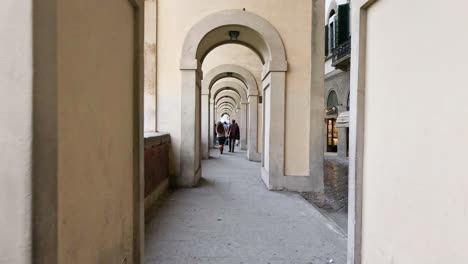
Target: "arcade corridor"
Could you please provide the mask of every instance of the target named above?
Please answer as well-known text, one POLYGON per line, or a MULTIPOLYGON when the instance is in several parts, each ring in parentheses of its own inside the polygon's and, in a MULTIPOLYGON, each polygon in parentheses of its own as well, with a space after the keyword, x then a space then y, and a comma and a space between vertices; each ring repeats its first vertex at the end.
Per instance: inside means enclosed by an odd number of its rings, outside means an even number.
POLYGON ((346 239, 335 225, 324 218, 314 207, 310 205, 298 194, 287 192, 272 192, 267 190, 260 177, 260 163, 246 161, 245 152, 230 153, 220 156, 216 150, 211 152, 212 159, 203 161, 203 178, 199 187, 190 189, 179 189, 166 195, 147 216, 145 246, 145 264, 160 263, 168 264, 183 263, 272 263, 345 263, 346 255, 346 239))

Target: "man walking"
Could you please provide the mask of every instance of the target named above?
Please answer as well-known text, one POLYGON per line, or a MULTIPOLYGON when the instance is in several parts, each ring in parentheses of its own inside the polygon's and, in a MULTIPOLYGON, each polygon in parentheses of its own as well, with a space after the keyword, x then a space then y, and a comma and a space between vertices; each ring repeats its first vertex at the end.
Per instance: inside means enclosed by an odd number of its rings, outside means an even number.
POLYGON ((229 143, 229 152, 234 152, 236 139, 237 140, 240 139, 240 131, 239 127, 235 121, 236 120, 232 120, 232 124, 230 125, 228 129, 229 143))

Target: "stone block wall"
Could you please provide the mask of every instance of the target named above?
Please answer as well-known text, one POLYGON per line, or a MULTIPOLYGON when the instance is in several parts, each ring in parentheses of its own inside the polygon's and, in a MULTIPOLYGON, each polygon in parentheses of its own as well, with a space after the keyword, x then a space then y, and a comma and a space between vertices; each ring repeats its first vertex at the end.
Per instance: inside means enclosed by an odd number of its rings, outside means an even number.
POLYGON ((144 170, 145 186, 144 190, 145 200, 145 209, 151 206, 167 188, 169 184, 169 163, 170 135, 166 133, 145 133, 144 166, 144 170))

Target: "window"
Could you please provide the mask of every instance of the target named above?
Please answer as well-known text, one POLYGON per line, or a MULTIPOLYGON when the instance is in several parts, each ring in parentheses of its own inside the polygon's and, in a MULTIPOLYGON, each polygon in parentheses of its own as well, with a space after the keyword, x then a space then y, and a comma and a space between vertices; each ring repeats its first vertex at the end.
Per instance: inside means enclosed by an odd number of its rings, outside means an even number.
POLYGON ((337 95, 335 91, 331 91, 328 96, 327 101, 327 107, 330 108, 338 105, 338 100, 337 95))
POLYGON ((330 13, 328 23, 328 42, 327 44, 329 48, 329 52, 330 51, 336 47, 336 17, 337 17, 335 12, 333 9, 330 13))
POLYGON ((326 23, 325 30, 325 56, 328 56, 331 51, 335 46, 335 41, 336 27, 335 16, 336 18, 335 11, 336 10, 331 10, 326 23))
POLYGON ((336 31, 335 23, 335 19, 336 15, 333 15, 329 20, 329 48, 331 51, 334 47, 335 49, 335 36, 336 34, 335 29, 336 31))

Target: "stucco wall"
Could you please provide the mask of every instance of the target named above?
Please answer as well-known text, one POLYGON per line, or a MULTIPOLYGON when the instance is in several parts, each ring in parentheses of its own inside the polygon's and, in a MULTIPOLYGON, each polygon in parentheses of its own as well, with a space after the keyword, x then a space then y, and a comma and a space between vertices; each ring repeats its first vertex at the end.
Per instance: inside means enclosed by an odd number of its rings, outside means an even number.
POLYGON ((466 197, 468 186, 467 168, 468 120, 466 69, 467 53, 462 52, 468 45, 467 19, 465 14, 468 4, 465 0, 455 0, 450 2, 393 0, 389 1, 378 1, 369 8, 367 26, 367 54, 365 76, 365 110, 363 194, 363 220, 362 255, 364 264, 405 264, 422 263, 426 264, 455 263, 468 263, 467 239, 468 235, 468 201, 466 197))
POLYGON ((2 40, 0 51, 0 124, 0 185, 0 263, 12 263, 23 264, 30 263, 31 253, 31 177, 32 116, 32 79, 33 75, 32 66, 33 61, 32 54, 32 1, 26 1, 4 0, 0 12, 0 32, 2 40))
POLYGON ((81 0, 79 1, 58 1, 57 11, 58 39, 58 154, 58 263, 132 263, 133 241, 133 142, 134 54, 134 10, 129 1, 95 0, 81 0))
POLYGON ((158 44, 157 81, 158 97, 163 99, 158 101, 157 125, 159 130, 170 132, 172 136, 176 163, 178 168, 178 156, 180 145, 180 98, 181 76, 179 65, 183 42, 192 25, 214 12, 227 9, 245 9, 267 19, 279 32, 285 45, 289 67, 286 79, 286 136, 285 151, 286 175, 309 175, 308 169, 309 157, 308 149, 304 147, 309 139, 309 114, 303 109, 309 109, 310 69, 311 19, 311 1, 303 0, 294 1, 278 0, 273 1, 267 0, 250 1, 246 0, 235 1, 221 0, 188 1, 180 0, 159 0, 158 5, 158 44), (302 129, 297 129, 297 124, 301 124, 302 129))
POLYGON ((348 98, 350 90, 350 72, 344 72, 340 70, 336 70, 329 76, 325 75, 325 84, 324 103, 326 107, 328 98, 331 91, 336 91, 339 107, 339 112, 346 111, 346 107, 348 106, 348 98))
POLYGON ((144 57, 144 132, 156 131, 156 39, 156 33, 157 0, 144 0, 145 10, 144 57))

